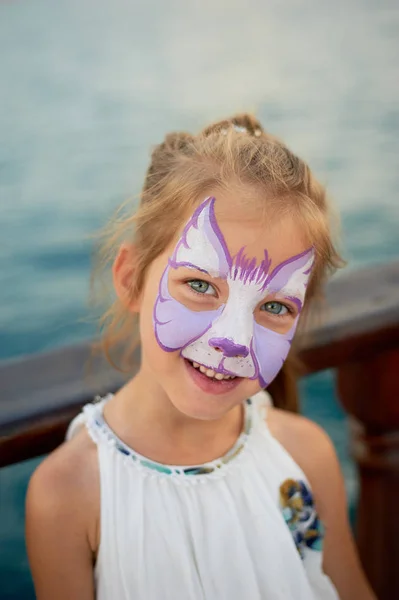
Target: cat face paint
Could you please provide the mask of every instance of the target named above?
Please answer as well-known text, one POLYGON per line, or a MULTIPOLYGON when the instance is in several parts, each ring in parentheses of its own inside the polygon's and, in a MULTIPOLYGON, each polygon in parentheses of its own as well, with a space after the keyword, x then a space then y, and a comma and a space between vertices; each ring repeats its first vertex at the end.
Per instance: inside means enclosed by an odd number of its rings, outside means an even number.
POLYGON ((224 374, 259 380, 261 386, 266 387, 278 373, 288 353, 305 297, 306 289, 314 259, 314 250, 310 249, 281 263, 269 275, 270 263, 266 249, 261 263, 246 257, 242 248, 235 257, 231 256, 215 217, 214 206, 215 198, 207 198, 196 210, 188 222, 161 278, 158 295, 155 302, 153 317, 156 338, 161 348, 168 352, 180 350, 183 357, 224 374), (226 303, 213 311, 192 311, 170 295, 168 285, 169 271, 180 267, 193 268, 212 276, 225 279, 228 285, 229 293, 226 303), (298 306, 298 314, 289 332, 284 334, 275 332, 259 324, 254 317, 254 311, 260 302, 271 293, 277 293, 289 299, 298 306))

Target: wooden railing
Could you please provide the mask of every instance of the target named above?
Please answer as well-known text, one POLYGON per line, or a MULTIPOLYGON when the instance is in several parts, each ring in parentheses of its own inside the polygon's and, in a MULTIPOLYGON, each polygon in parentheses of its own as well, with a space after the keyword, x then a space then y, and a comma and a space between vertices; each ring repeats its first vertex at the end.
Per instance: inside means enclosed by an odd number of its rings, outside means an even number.
MULTIPOLYGON (((328 308, 325 319, 301 339, 301 355, 309 373, 335 367, 339 399, 350 417, 352 453, 359 470, 360 489, 357 516, 357 543, 364 568, 380 600, 399 598, 399 518, 397 509, 399 497, 399 262, 344 275, 330 283, 327 290, 328 308)), ((90 346, 89 342, 79 345, 0 364, 0 467, 50 452, 63 441, 67 424, 79 411, 82 405, 97 395, 116 390, 125 379, 99 359, 93 360, 89 369, 90 346)))

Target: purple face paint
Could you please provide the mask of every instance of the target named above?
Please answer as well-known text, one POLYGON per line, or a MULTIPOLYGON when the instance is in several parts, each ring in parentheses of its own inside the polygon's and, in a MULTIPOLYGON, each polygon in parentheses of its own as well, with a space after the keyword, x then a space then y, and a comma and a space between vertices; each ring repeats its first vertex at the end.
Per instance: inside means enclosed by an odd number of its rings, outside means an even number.
POLYGON ((245 346, 240 345, 235 343, 231 340, 226 338, 211 338, 209 341, 209 345, 214 348, 222 352, 224 357, 236 357, 241 356, 246 357, 249 353, 249 349, 245 346))
POLYGON ((314 253, 310 250, 306 250, 306 251, 279 264, 272 272, 267 282, 267 290, 271 293, 285 291, 286 295, 290 288, 296 289, 298 285, 301 287, 305 284, 306 287, 308 279, 304 279, 310 274, 311 266, 309 266, 309 252, 314 253))
POLYGON ((259 380, 261 386, 266 387, 278 373, 288 353, 297 322, 297 317, 291 329, 287 334, 277 333, 259 324, 254 318, 254 310, 267 295, 273 293, 291 300, 301 310, 314 258, 313 249, 308 250, 281 263, 269 274, 271 262, 265 249, 263 261, 258 264, 255 258, 247 258, 243 247, 233 259, 230 254, 215 217, 214 208, 215 198, 207 198, 196 210, 186 226, 161 279, 159 291, 154 308, 154 323, 156 339, 161 347, 167 351, 181 350, 183 357, 219 372, 259 380), (190 310, 171 296, 168 287, 169 271, 183 266, 199 270, 212 276, 226 279, 229 287, 228 301, 216 310, 199 312, 190 310))
POLYGON ((296 323, 288 333, 284 334, 280 334, 264 327, 255 322, 254 329, 253 358, 256 360, 258 369, 258 378, 261 386, 266 387, 274 378, 282 367, 290 348, 294 333, 296 328, 296 323))

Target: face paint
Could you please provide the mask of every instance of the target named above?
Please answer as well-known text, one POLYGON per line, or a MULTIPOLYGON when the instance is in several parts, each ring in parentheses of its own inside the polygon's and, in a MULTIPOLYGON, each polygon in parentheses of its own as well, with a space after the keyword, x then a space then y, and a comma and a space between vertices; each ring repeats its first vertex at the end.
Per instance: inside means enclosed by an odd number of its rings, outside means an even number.
POLYGON ((258 379, 261 386, 266 387, 278 373, 288 353, 302 307, 314 257, 312 248, 281 263, 269 274, 271 262, 265 249, 263 261, 258 264, 255 258, 246 258, 243 247, 235 257, 231 256, 216 220, 214 210, 215 198, 207 198, 196 210, 187 224, 161 279, 153 314, 156 339, 162 349, 169 352, 180 350, 183 357, 196 362, 223 374, 258 379), (192 311, 171 296, 168 286, 169 271, 180 267, 193 268, 212 276, 225 279, 228 285, 229 293, 226 303, 214 311, 192 311), (289 332, 284 334, 278 333, 261 325, 255 320, 254 310, 268 294, 277 294, 294 302, 298 308, 298 314, 289 332))

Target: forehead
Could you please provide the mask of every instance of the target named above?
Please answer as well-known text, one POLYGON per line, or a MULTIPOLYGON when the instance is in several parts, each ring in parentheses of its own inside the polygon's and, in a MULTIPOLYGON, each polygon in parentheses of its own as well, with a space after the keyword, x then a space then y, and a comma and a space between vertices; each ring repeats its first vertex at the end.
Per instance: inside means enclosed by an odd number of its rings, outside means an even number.
MULTIPOLYGON (((215 217, 220 230, 231 256, 234 257, 243 247, 247 257, 254 258, 260 263, 264 258, 264 251, 267 250, 272 268, 293 256, 297 255, 309 248, 309 242, 304 233, 295 221, 294 217, 288 214, 274 214, 272 209, 267 210, 267 198, 263 198, 258 195, 256 197, 246 194, 241 195, 236 191, 229 192, 216 190, 212 194, 215 198, 215 217)), ((195 206, 185 219, 173 243, 174 246, 181 236, 186 223, 198 206, 195 206)), ((201 198, 199 205, 205 198, 201 198)))

